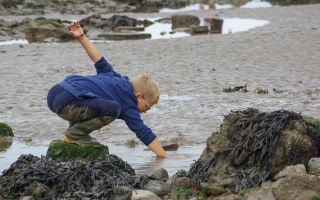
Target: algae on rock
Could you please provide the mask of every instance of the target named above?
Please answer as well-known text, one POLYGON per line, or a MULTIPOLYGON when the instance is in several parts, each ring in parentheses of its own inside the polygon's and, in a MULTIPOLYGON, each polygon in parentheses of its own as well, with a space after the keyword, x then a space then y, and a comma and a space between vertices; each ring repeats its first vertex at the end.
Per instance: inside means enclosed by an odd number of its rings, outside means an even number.
POLYGON ((0 121, 0 137, 3 136, 9 136, 13 137, 14 135, 11 127, 5 123, 1 123, 0 121))
POLYGON ((64 160, 73 160, 78 159, 86 161, 96 160, 96 159, 105 155, 109 154, 108 147, 104 145, 96 146, 82 146, 75 144, 71 144, 61 140, 55 140, 50 143, 50 144, 46 155, 50 157, 59 158, 60 158, 64 160))

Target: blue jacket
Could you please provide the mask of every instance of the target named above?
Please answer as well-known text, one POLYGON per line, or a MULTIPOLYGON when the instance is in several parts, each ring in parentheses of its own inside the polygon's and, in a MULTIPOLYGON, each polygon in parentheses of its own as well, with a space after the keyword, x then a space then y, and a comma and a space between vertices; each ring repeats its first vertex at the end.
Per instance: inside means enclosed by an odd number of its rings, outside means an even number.
POLYGON ((70 75, 66 77, 63 81, 59 83, 65 90, 71 93, 75 97, 80 99, 84 97, 99 97, 108 100, 113 100, 119 103, 121 107, 121 112, 118 118, 124 120, 127 125, 145 145, 149 145, 156 137, 149 127, 146 126, 141 118, 137 105, 137 99, 134 93, 133 88, 127 76, 122 76, 118 73, 114 71, 111 65, 102 57, 99 61, 95 63, 97 75, 86 76, 74 75, 70 75))

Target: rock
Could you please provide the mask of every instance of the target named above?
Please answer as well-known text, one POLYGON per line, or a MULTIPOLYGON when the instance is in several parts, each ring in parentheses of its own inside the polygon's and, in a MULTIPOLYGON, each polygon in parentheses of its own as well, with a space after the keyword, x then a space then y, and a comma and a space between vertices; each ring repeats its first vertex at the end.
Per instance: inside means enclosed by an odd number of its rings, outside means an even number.
POLYGON ((174 151, 178 150, 179 146, 178 143, 170 143, 172 144, 167 144, 163 145, 163 149, 167 151, 174 151))
POLYGON ((167 181, 169 177, 167 170, 163 168, 160 168, 153 170, 150 175, 150 178, 157 179, 155 180, 167 181))
POLYGON ((247 192, 244 196, 244 199, 249 200, 276 200, 273 194, 272 188, 258 188, 260 189, 251 190, 247 192))
POLYGON ((131 188, 127 186, 121 186, 117 188, 117 192, 115 192, 115 194, 114 199, 119 200, 129 200, 131 198, 132 194, 132 192, 133 192, 131 188))
POLYGON ((169 184, 165 182, 157 180, 149 180, 147 184, 144 186, 144 190, 145 189, 152 192, 157 195, 160 196, 162 196, 168 194, 170 192, 171 188, 169 184))
POLYGON ((120 16, 122 15, 114 15, 109 19, 112 21, 113 25, 112 29, 113 28, 115 28, 119 26, 131 26, 135 27, 137 23, 137 20, 124 15, 120 16))
POLYGON ((200 20, 197 16, 184 14, 185 15, 172 15, 171 17, 172 25, 172 29, 180 28, 189 27, 193 25, 199 26, 198 25, 200 24, 200 20))
POLYGON ((53 38, 54 41, 59 42, 63 42, 73 40, 68 31, 67 26, 62 23, 62 21, 54 19, 38 18, 34 20, 28 19, 27 19, 22 22, 17 29, 24 30, 26 39, 30 42, 42 42, 49 38, 53 38))
POLYGON ((13 137, 14 135, 11 127, 5 123, 1 123, 0 121, 0 137, 4 136, 8 136, 13 137))
POLYGON ((296 199, 301 195, 305 195, 304 192, 308 191, 308 193, 311 192, 319 197, 320 195, 320 186, 319 188, 320 183, 320 179, 318 176, 306 174, 295 174, 297 175, 293 175, 285 177, 281 182, 278 187, 273 190, 274 195, 277 200, 285 200, 296 199))
POLYGON ((124 26, 118 26, 120 27, 116 27, 114 30, 114 31, 125 32, 132 32, 132 31, 136 32, 140 31, 144 31, 144 27, 140 27, 124 26))
POLYGON ((107 154, 109 154, 108 147, 103 145, 99 146, 83 146, 85 147, 80 146, 80 145, 67 143, 61 140, 55 140, 51 142, 47 151, 47 156, 56 158, 60 158, 64 160, 73 160, 78 159, 86 161, 96 160, 98 158, 103 156, 107 154))
POLYGON ((210 33, 214 33, 214 34, 218 33, 222 33, 223 23, 223 19, 217 18, 204 18, 204 22, 209 25, 209 29, 210 33))
POLYGON ((193 182, 190 178, 186 177, 178 177, 173 180, 173 185, 178 188, 191 188, 193 184, 193 182))
POLYGON ((303 164, 299 164, 299 165, 290 166, 286 166, 284 169, 274 176, 274 178, 275 180, 286 177, 287 176, 291 174, 295 174, 299 173, 306 174, 306 169, 304 165, 303 164))
POLYGON ((200 184, 201 188, 201 191, 205 191, 206 194, 209 195, 217 196, 222 194, 226 192, 226 190, 222 187, 220 186, 216 183, 208 183, 204 182, 200 184))
POLYGON ((234 194, 230 192, 228 192, 226 193, 218 196, 214 196, 213 199, 216 200, 243 200, 243 199, 240 195, 234 194))
POLYGON ((236 91, 244 92, 248 92, 246 84, 243 86, 239 86, 233 87, 223 88, 223 92, 229 92, 227 93, 234 92, 238 92, 236 91))
POLYGON ((12 144, 13 140, 13 137, 7 136, 0 136, 0 152, 4 151, 9 148, 12 144))
POLYGON ((313 191, 307 190, 306 191, 302 191, 302 193, 295 199, 298 200, 318 200, 320 199, 320 195, 317 193, 313 191))
POLYGON ((171 18, 160 18, 162 19, 155 20, 155 22, 167 24, 171 24, 171 18))
POLYGON ((191 26, 190 29, 190 31, 192 35, 201 34, 208 34, 209 32, 209 27, 207 26, 191 26))
POLYGON ((122 40, 132 40, 147 39, 151 38, 151 34, 147 33, 104 33, 106 34, 102 34, 98 35, 98 37, 102 37, 108 40, 117 40, 115 41, 122 40))
POLYGON ((320 175, 320 158, 311 158, 308 163, 308 172, 311 174, 315 174, 320 175))
POLYGON ((134 190, 132 194, 131 200, 160 200, 162 199, 155 194, 147 190, 134 190))
MULTIPOLYGON (((293 112, 282 110, 271 112, 260 112, 252 107, 242 111, 232 111, 229 115, 225 116, 224 120, 220 127, 220 131, 211 135, 207 141, 207 145, 200 158, 195 162, 191 166, 189 171, 182 175, 190 178, 196 182, 216 182, 226 189, 235 192, 239 192, 245 188, 249 188, 257 186, 263 182, 271 179, 288 165, 295 165, 300 163, 306 166, 310 158, 319 156, 320 136, 312 131, 313 129, 303 119, 301 115, 293 112), (230 180, 225 184, 221 185, 225 180, 230 180)), ((305 171, 303 168, 299 171, 305 171)))
POLYGON ((256 88, 254 91, 255 93, 260 94, 268 94, 268 89, 260 88, 256 88))

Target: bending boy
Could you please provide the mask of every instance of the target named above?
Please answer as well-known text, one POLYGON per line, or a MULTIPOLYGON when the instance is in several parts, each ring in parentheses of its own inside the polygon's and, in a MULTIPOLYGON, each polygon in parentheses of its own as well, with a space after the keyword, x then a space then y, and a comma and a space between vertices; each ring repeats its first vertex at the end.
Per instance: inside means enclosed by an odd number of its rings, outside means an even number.
POLYGON ((64 119, 69 121, 69 128, 65 131, 64 141, 71 143, 75 143, 81 145, 98 145, 99 143, 89 135, 93 131, 99 129, 117 119, 121 119, 125 121, 127 125, 145 145, 147 145, 157 156, 166 157, 166 153, 150 128, 146 126, 141 118, 140 113, 145 112, 158 102, 159 98, 159 90, 157 84, 150 76, 144 75, 138 75, 130 81, 127 76, 122 76, 113 70, 112 66, 102 57, 96 48, 85 35, 81 27, 79 21, 69 24, 68 28, 71 35, 78 40, 94 63, 96 69, 97 75, 89 76, 72 75, 68 76, 61 82, 52 87, 49 92, 47 99, 48 107, 59 116, 64 119))

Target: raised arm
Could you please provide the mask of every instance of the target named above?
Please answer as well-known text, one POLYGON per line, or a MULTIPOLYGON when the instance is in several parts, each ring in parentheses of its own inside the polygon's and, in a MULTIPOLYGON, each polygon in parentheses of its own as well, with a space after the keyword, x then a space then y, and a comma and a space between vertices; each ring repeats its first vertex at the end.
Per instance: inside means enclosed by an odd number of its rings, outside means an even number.
POLYGON ((97 49, 86 36, 81 26, 79 21, 71 23, 68 27, 68 29, 71 35, 78 40, 92 61, 95 63, 101 58, 101 55, 97 49))

